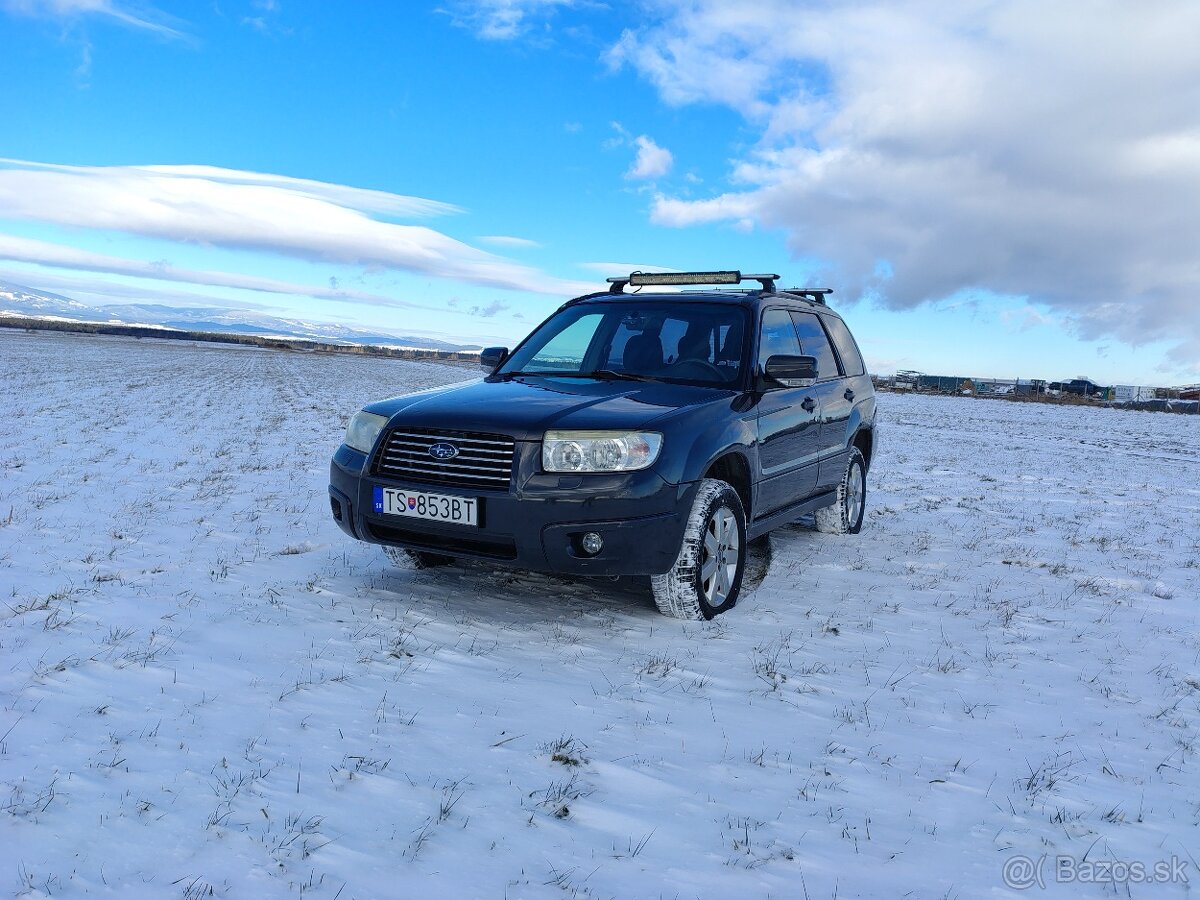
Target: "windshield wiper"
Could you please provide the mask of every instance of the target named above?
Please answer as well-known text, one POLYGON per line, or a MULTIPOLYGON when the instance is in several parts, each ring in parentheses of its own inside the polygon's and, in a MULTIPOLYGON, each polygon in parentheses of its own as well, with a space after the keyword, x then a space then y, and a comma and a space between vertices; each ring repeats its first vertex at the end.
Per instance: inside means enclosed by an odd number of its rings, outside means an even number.
POLYGON ((626 372, 620 372, 609 369, 600 369, 587 372, 545 370, 539 371, 522 371, 501 373, 501 377, 507 380, 515 377, 539 377, 608 380, 623 380, 645 382, 659 382, 663 380, 652 376, 626 372))
POLYGON ((644 382, 658 382, 663 380, 653 376, 628 372, 622 372, 609 369, 599 369, 588 372, 580 372, 564 373, 557 377, 584 378, 603 380, 624 380, 644 382))

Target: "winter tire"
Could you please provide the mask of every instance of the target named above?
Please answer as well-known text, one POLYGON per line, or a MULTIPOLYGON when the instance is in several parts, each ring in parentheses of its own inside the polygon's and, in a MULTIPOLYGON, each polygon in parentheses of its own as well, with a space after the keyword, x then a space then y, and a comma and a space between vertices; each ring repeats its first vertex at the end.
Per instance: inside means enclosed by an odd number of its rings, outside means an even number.
POLYGON ((817 529, 822 532, 832 534, 856 534, 860 532, 865 511, 866 489, 866 468, 862 453, 856 448, 852 448, 846 471, 838 485, 836 502, 830 506, 815 511, 815 520, 817 529))
POLYGON ((685 529, 679 554, 671 571, 651 577, 651 588, 657 607, 663 614, 680 619, 707 620, 732 608, 737 601, 745 570, 747 542, 745 513, 738 494, 727 482, 706 478, 700 483, 685 529))
POLYGON ((384 552, 394 565, 401 568, 408 568, 420 570, 444 566, 454 562, 454 558, 446 555, 425 551, 389 546, 383 546, 384 552))

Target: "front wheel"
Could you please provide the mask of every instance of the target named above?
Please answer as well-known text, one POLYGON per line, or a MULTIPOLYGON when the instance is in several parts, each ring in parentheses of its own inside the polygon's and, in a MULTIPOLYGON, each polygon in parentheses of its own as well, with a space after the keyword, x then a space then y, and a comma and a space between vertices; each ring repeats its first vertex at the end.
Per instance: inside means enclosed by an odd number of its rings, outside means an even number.
POLYGON ((814 513, 816 526, 819 531, 832 534, 856 534, 860 532, 864 516, 866 495, 865 462, 861 452, 856 448, 852 448, 846 470, 838 486, 836 502, 831 506, 819 509, 814 513))
POLYGON ((715 479, 705 479, 700 484, 685 528, 680 551, 675 564, 668 573, 651 577, 651 588, 657 607, 663 614, 676 618, 695 620, 709 619, 734 607, 740 590, 746 562, 746 522, 744 510, 738 494, 728 483, 715 479))

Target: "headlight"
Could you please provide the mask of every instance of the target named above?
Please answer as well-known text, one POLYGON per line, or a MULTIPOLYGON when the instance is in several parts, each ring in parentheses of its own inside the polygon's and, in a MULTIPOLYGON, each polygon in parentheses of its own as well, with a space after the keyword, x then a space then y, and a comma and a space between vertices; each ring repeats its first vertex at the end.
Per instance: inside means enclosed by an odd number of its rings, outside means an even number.
POLYGON ((388 417, 361 411, 352 417, 347 427, 344 440, 345 444, 365 454, 369 454, 373 448, 376 440, 388 421, 388 417))
POLYGON ((587 431, 550 431, 545 434, 542 450, 543 469, 548 472, 608 472, 641 470, 650 466, 657 460, 663 440, 662 434, 649 432, 587 431))

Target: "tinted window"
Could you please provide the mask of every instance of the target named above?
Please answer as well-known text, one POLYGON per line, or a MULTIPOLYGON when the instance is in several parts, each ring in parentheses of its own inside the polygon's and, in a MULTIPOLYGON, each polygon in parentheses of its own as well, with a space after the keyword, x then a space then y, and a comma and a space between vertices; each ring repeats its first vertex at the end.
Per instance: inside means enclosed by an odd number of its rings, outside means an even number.
POLYGON ((519 371, 527 374, 582 373, 603 369, 669 381, 717 386, 731 385, 739 380, 742 359, 741 342, 746 311, 736 305, 715 303, 695 304, 653 302, 637 303, 627 300, 567 307, 541 326, 499 370, 500 374, 519 371))
POLYGON ((680 359, 679 344, 689 330, 689 322, 669 315, 663 322, 659 335, 662 341, 664 360, 670 364, 680 359))
POLYGON ((853 338, 848 328, 840 318, 831 316, 823 318, 825 323, 841 358, 846 375, 861 375, 865 373, 865 368, 861 355, 853 338))
POLYGON ((635 370, 643 366, 633 358, 636 352, 627 357, 631 342, 643 335, 643 340, 634 343, 635 348, 657 341, 656 351, 661 348, 657 361, 657 374, 670 374, 675 365, 697 362, 718 368, 727 381, 735 381, 741 360, 741 345, 731 347, 730 334, 740 335, 742 330, 736 318, 731 322, 728 312, 715 314, 708 310, 698 311, 682 308, 664 315, 648 316, 644 310, 622 317, 612 337, 605 360, 605 367, 618 371, 635 370))
POLYGON ((586 352, 601 320, 599 312, 579 318, 552 337, 532 356, 526 365, 539 370, 552 370, 579 371, 586 352))
POLYGON ((802 355, 795 327, 789 313, 783 309, 768 309, 763 315, 759 354, 759 366, 763 367, 772 355, 802 355))
POLYGON ((794 312, 792 316, 795 322, 803 355, 816 357, 818 377, 822 379, 834 377, 838 377, 839 373, 836 358, 832 347, 818 317, 810 313, 794 312))

